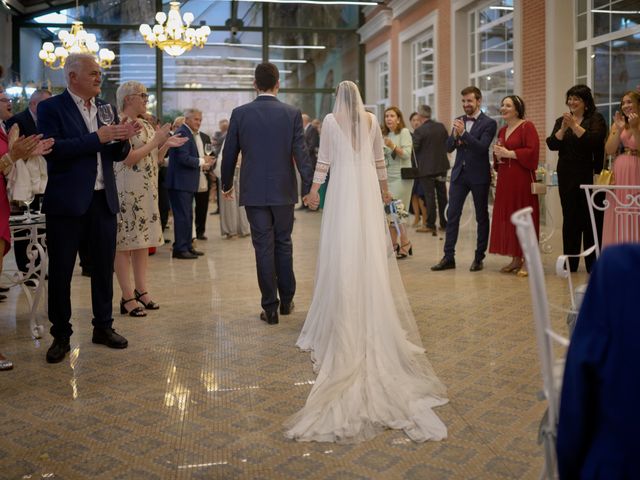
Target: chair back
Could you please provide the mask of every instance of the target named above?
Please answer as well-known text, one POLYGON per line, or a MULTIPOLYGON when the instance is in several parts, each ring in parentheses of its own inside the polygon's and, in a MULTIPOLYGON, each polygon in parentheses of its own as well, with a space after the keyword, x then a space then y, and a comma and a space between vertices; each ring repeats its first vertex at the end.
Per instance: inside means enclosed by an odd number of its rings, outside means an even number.
POLYGON ((581 188, 585 191, 596 250, 596 256, 599 257, 601 250, 601 246, 596 225, 595 211, 604 212, 611 209, 613 213, 614 235, 613 243, 640 243, 640 185, 581 185, 581 188))
POLYGON ((538 240, 532 218, 532 207, 527 207, 512 213, 511 222, 516 226, 516 232, 527 265, 529 286, 531 295, 539 358, 540 358, 543 383, 543 393, 549 404, 549 421, 551 425, 557 425, 559 409, 559 391, 554 379, 554 369, 556 362, 553 346, 553 340, 564 346, 568 346, 568 340, 552 330, 550 321, 549 308, 544 277, 544 272, 540 253, 538 240))

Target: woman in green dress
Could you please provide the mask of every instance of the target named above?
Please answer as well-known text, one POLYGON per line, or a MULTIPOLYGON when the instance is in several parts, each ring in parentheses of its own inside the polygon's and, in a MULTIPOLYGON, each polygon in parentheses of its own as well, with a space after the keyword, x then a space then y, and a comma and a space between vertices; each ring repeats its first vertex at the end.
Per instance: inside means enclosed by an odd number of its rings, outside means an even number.
POLYGON ((390 233, 398 258, 405 258, 412 253, 412 246, 409 240, 404 219, 411 197, 413 180, 402 180, 401 175, 401 168, 411 167, 412 139, 409 129, 405 125, 401 111, 395 105, 386 109, 384 113, 384 124, 382 128, 384 147, 385 162, 388 174, 388 185, 394 199, 402 202, 402 208, 398 215, 399 221, 398 229, 400 234, 398 240, 398 231, 395 224, 390 223, 390 233))

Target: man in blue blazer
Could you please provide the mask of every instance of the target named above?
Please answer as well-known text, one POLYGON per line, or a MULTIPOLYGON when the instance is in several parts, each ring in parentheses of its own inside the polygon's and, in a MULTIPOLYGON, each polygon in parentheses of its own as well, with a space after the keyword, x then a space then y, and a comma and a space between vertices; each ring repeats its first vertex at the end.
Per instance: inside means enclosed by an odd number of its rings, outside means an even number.
POLYGON ((203 146, 198 147, 197 142, 202 145, 202 141, 199 135, 199 130, 202 120, 202 111, 195 109, 185 109, 185 123, 179 127, 175 134, 188 138, 187 142, 180 147, 172 148, 169 153, 169 164, 165 181, 168 191, 174 219, 174 233, 173 258, 182 259, 195 259, 204 253, 195 250, 192 245, 193 211, 193 202, 198 189, 201 169, 210 167, 214 161, 213 157, 204 155, 203 146))
POLYGON ((640 310, 636 297, 640 276, 640 246, 631 244, 606 247, 594 266, 567 354, 562 389, 557 440, 558 468, 561 480, 580 479, 636 479, 640 474, 640 442, 637 435, 640 430, 640 384, 638 377, 640 330, 640 310))
POLYGON ((70 349, 71 323, 71 306, 70 293, 71 281, 81 235, 89 239, 93 261, 91 288, 93 316, 93 343, 103 344, 111 348, 126 348, 129 342, 112 328, 113 273, 116 238, 116 217, 119 207, 113 168, 113 162, 125 160, 130 148, 128 140, 140 129, 130 122, 120 125, 116 115, 114 125, 103 125, 98 118, 97 109, 107 104, 96 96, 100 93, 101 73, 94 56, 87 54, 70 54, 63 68, 68 88, 61 94, 42 101, 37 108, 38 128, 45 138, 55 138, 55 145, 47 156, 48 181, 44 196, 43 211, 46 215, 47 243, 49 259, 49 282, 48 313, 52 326, 50 330, 53 342, 46 355, 47 363, 61 362, 70 349))
POLYGON ((259 285, 262 295, 261 304, 263 309, 260 318, 270 324, 278 324, 278 307, 281 314, 286 315, 292 311, 296 284, 293 269, 291 233, 294 219, 294 205, 299 201, 295 168, 299 170, 303 184, 302 191, 305 195, 310 189, 313 177, 313 169, 305 144, 300 110, 279 101, 276 97, 279 87, 279 73, 277 67, 270 63, 263 63, 256 67, 254 85, 259 95, 254 101, 233 110, 226 138, 221 169, 221 182, 223 195, 228 199, 234 198, 233 180, 238 154, 242 151, 242 161, 240 173, 240 205, 245 206, 255 251, 259 285))
POLYGON ((464 203, 470 191, 471 192, 475 208, 477 227, 477 245, 470 271, 475 272, 483 269, 483 261, 488 244, 489 231, 488 198, 491 178, 490 167, 489 148, 496 134, 497 123, 480 110, 482 95, 480 90, 474 85, 461 90, 463 108, 466 115, 455 119, 452 132, 447 141, 447 151, 450 153, 456 150, 456 159, 451 175, 444 256, 439 263, 430 268, 433 272, 455 268, 455 247, 458 236, 460 220, 464 203))

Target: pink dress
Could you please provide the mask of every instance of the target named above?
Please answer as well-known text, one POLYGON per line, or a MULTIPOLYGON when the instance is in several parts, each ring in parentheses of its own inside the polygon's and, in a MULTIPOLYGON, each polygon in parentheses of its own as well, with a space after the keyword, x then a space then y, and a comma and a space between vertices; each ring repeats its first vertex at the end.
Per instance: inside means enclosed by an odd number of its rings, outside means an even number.
MULTIPOLYGON (((626 189, 616 190, 615 193, 619 203, 629 203, 624 200, 627 194, 638 194, 640 187, 640 158, 636 155, 622 153, 616 157, 613 163, 613 168, 614 180, 616 185, 630 185, 639 186, 639 189, 630 190, 626 189)), ((626 238, 622 229, 616 236, 615 213, 612 207, 616 205, 616 200, 611 198, 612 206, 605 210, 602 237, 602 247, 613 244, 619 243, 623 243, 631 240, 626 238)), ((624 129, 620 135, 621 142, 624 147, 635 151, 639 148, 633 135, 629 129, 624 129)), ((640 229, 640 225, 633 226, 629 225, 629 230, 640 229)))
MULTIPOLYGON (((0 237, 4 242, 4 249, 3 256, 11 249, 11 240, 9 222, 10 208, 6 186, 6 180, 4 175, 0 173, 0 237)), ((8 139, 5 133, 0 128, 0 158, 8 151, 8 139)))

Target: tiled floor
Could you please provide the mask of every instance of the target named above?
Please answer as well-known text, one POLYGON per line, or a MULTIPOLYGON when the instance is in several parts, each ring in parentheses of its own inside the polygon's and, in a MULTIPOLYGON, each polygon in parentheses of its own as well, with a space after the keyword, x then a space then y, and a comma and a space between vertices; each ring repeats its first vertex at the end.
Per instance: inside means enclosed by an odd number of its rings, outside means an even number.
MULTIPOLYGON (((468 272, 475 239, 474 225, 467 223, 458 243, 457 270, 435 273, 427 268, 441 258, 443 238, 413 232, 414 256, 401 262, 401 272, 432 364, 449 391, 450 403, 436 410, 450 428, 447 441, 415 445, 400 432, 389 431, 362 445, 302 444, 284 439, 282 421, 302 406, 314 378, 308 355, 293 347, 310 301, 321 213, 298 212, 294 232, 295 267, 298 283, 295 313, 272 327, 259 320, 259 297, 250 238, 221 240, 216 216, 209 217, 208 241, 197 244, 207 255, 196 261, 172 260, 167 246, 150 259, 151 292, 162 308, 141 319, 116 315, 115 327, 129 339, 129 349, 116 351, 91 344, 89 280, 77 274, 73 281, 74 329, 71 355, 63 364, 47 365, 43 357, 51 339, 31 340, 24 296, 15 287, 0 308, 0 350, 16 363, 14 371, 0 373, 0 479, 188 479, 536 479, 542 467, 542 450, 536 443, 537 427, 545 406, 535 399, 540 382, 527 281, 497 272, 508 260, 490 256, 482 273, 468 272)), ((567 305, 566 285, 551 272, 559 247, 554 244, 554 254, 544 255, 550 300, 554 305, 567 305)), ((553 311, 555 320, 561 329, 565 313, 553 311)))

